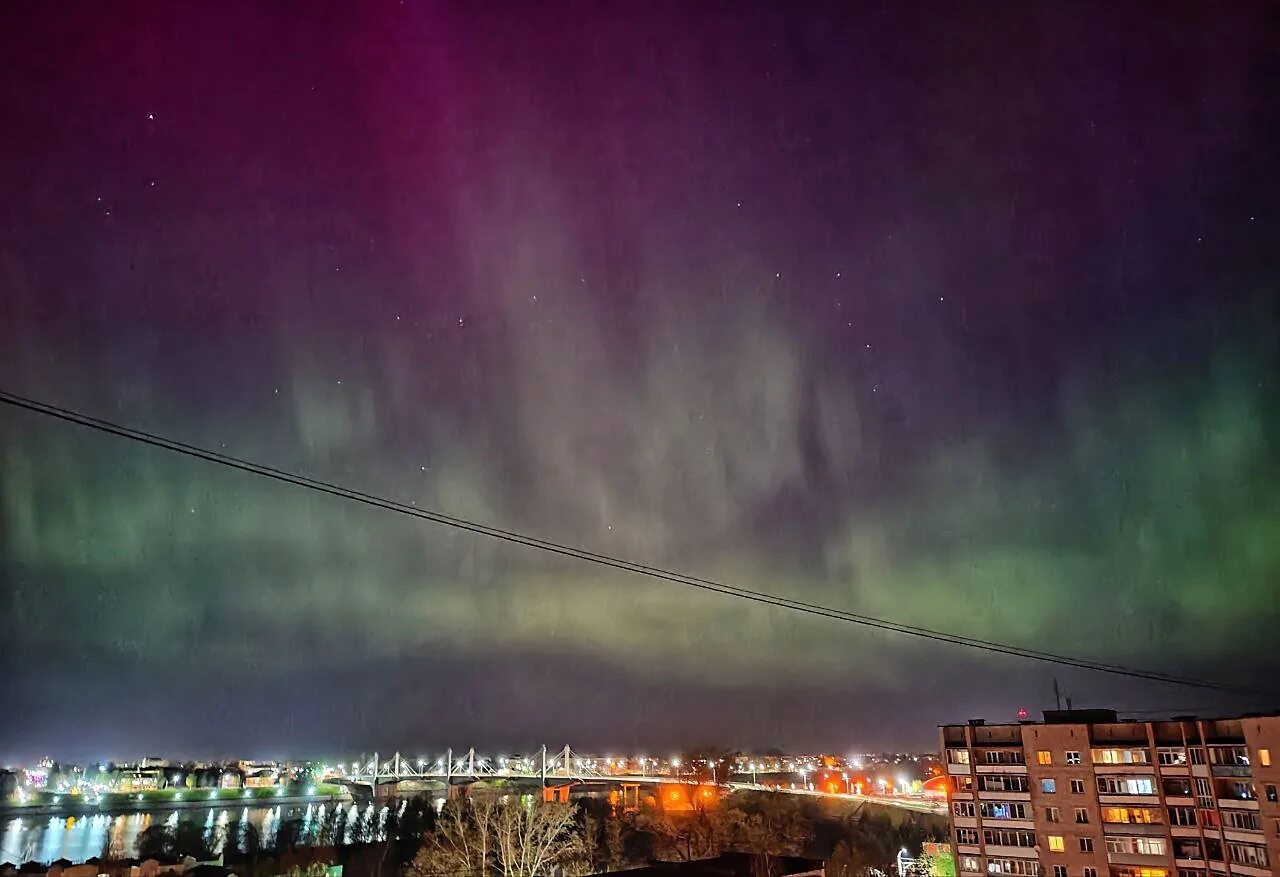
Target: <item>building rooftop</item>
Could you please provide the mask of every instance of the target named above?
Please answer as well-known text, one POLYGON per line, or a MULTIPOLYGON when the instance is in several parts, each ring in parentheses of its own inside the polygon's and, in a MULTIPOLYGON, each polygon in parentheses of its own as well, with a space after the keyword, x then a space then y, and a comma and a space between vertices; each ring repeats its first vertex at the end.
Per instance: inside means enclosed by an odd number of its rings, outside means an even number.
POLYGON ((1143 719, 1121 718, 1116 710, 1098 708, 1058 710, 1046 710, 1042 712, 1042 721, 1021 719, 988 723, 984 718, 971 718, 966 721, 945 723, 939 726, 944 728, 1030 725, 1083 724, 1113 724, 1130 723, 1135 724, 1175 722, 1200 720, 1205 721, 1221 722, 1280 715, 1280 705, 1273 710, 1264 712, 1256 711, 1231 715, 1200 716, 1186 715, 1153 716, 1143 719))

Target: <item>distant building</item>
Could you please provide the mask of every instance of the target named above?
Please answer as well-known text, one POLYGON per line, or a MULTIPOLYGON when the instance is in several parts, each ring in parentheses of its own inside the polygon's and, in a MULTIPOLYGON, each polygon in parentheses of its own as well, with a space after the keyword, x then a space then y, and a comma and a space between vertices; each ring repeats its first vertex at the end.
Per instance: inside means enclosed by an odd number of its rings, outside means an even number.
POLYGON ((123 792, 139 792, 159 789, 165 786, 165 776, 163 771, 157 768, 121 772, 117 781, 117 790, 123 792))
POLYGON ((1270 877, 1280 857, 1280 716, 1251 716, 1228 719, 1181 718, 1153 722, 1119 721, 1114 710, 1046 711, 1044 721, 986 725, 981 719, 939 728, 948 777, 951 824, 958 875, 1016 875, 1020 877, 1270 877))
POLYGON ((245 788, 262 788, 276 786, 278 778, 278 773, 274 770, 263 769, 252 772, 245 775, 243 782, 245 788))

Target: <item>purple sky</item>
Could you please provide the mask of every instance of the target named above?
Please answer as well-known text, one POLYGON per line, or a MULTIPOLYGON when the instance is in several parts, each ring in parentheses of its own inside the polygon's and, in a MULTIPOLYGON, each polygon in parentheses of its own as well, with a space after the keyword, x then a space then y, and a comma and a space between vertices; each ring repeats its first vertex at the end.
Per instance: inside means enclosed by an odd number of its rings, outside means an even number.
MULTIPOLYGON (((1277 17, 1265 4, 1057 4, 1041 6, 739 3, 10 4, 0 14, 0 385, 3 389, 457 516, 826 605, 1098 660, 1261 684, 1275 678, 1280 558, 1277 357, 1277 17)), ((459 745, 879 747, 929 745, 937 722, 1051 706, 1054 670, 782 613, 498 545, 6 410, 0 416, 0 610, 7 623, 0 755, 124 756, 149 751, 304 753, 459 745)), ((1244 709, 1255 701, 1058 671, 1079 704, 1141 709, 1244 709)))

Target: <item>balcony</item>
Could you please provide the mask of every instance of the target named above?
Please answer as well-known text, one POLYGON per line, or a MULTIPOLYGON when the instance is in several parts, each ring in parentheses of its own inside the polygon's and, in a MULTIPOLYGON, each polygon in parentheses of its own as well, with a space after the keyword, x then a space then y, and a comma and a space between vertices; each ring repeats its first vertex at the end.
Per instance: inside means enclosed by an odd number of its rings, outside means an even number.
POLYGON ((1035 847, 1030 847, 1008 846, 992 844, 985 845, 985 854, 989 857, 1038 859, 1038 854, 1035 847))
POLYGON ((1102 826, 1104 834, 1119 835, 1137 835, 1163 837, 1166 831, 1166 826, 1161 823, 1118 823, 1104 822, 1102 826))
POLYGON ((976 767, 978 774, 1004 773, 1025 775, 1027 772, 1027 768, 1025 764, 987 764, 979 763, 976 767))
POLYGON ((1242 765, 1232 765, 1216 764, 1211 766, 1211 772, 1214 777, 1251 777, 1251 767, 1242 765))
POLYGON ((1238 809, 1259 810, 1259 804, 1256 798, 1221 797, 1220 795, 1217 799, 1219 809, 1229 809, 1234 808, 1238 809))
POLYGON ((1107 860, 1110 865, 1158 867, 1166 864, 1168 860, 1168 855, 1150 855, 1135 853, 1117 853, 1107 852, 1107 860))
POLYGON ((1273 877, 1273 873, 1270 868, 1259 866, 1249 865, 1233 862, 1230 866, 1232 874, 1245 875, 1245 877, 1273 877))

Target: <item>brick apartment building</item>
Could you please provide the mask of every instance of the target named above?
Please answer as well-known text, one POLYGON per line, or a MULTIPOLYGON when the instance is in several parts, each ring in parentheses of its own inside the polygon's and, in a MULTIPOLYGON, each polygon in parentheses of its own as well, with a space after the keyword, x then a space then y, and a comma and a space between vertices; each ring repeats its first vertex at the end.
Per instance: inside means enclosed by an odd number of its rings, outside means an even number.
POLYGON ((958 875, 986 874, 1025 877, 1266 877, 1280 870, 1280 716, 1250 716, 1226 719, 1179 718, 1152 722, 1122 721, 1110 710, 1046 711, 1044 721, 989 725, 980 720, 940 727, 941 752, 948 771, 951 826, 958 875))

